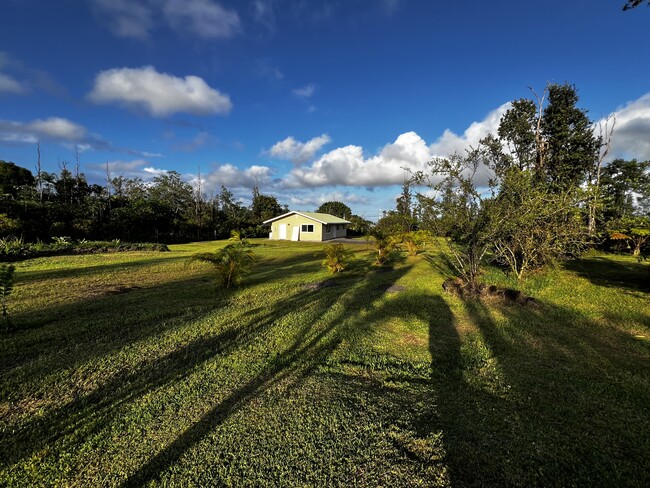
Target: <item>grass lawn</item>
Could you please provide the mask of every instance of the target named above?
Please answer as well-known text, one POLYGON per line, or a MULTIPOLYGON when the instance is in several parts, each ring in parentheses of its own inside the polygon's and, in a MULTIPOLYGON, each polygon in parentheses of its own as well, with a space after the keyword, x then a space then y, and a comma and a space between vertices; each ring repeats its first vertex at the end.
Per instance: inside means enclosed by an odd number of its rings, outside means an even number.
MULTIPOLYGON (((175 245, 169 253, 128 253, 40 258, 17 263, 16 286, 8 304, 17 330, 0 334, 0 486, 265 486, 650 486, 650 266, 627 257, 592 255, 558 270, 532 275, 520 288, 538 301, 533 306, 462 300, 443 293, 444 261, 435 245, 417 258, 400 257, 389 269, 375 269, 367 245, 350 245, 357 259, 351 270, 332 279, 320 265, 322 244, 254 241, 260 259, 239 289, 228 292, 212 288, 209 264, 186 264, 193 253, 214 250, 224 242, 175 245), (327 280, 328 286, 309 286, 327 280)), ((517 286, 498 270, 490 270, 486 279, 502 286, 517 286)))

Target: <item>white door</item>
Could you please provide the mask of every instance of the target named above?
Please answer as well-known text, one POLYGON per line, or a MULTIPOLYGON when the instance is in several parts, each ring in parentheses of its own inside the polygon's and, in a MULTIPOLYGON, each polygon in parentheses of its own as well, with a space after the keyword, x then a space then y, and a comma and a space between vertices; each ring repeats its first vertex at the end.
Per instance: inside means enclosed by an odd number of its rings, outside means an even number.
POLYGON ((287 228, 287 224, 279 224, 279 239, 284 240, 286 240, 287 236, 286 235, 287 228))
POLYGON ((300 229, 298 225, 296 225, 295 227, 294 225, 292 232, 292 236, 291 240, 294 241, 299 241, 299 231, 300 229))

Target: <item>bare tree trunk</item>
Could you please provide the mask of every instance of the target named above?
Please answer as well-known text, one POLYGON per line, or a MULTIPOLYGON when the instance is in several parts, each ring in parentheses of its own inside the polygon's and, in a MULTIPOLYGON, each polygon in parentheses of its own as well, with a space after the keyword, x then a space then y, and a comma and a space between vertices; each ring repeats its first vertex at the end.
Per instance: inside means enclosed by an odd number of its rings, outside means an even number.
POLYGON ((36 167, 37 173, 37 187, 41 204, 43 200, 43 183, 42 178, 41 159, 40 142, 37 142, 37 163, 36 167))
POLYGON ((616 122, 615 114, 608 117, 604 122, 599 122, 599 140, 601 144, 598 157, 597 157, 595 169, 591 184, 592 187, 588 207, 588 235, 594 238, 596 229, 596 217, 598 206, 600 202, 600 184, 602 164, 605 158, 609 152, 611 147, 611 142, 616 122), (611 129, 610 126, 610 119, 611 121, 611 129))
POLYGON ((537 100, 538 112, 535 134, 536 150, 536 172, 540 173, 544 167, 545 161, 545 154, 548 148, 548 143, 543 138, 541 132, 541 126, 543 115, 543 105, 549 87, 548 83, 543 92, 541 97, 537 94, 533 88, 529 87, 530 91, 533 93, 537 100))

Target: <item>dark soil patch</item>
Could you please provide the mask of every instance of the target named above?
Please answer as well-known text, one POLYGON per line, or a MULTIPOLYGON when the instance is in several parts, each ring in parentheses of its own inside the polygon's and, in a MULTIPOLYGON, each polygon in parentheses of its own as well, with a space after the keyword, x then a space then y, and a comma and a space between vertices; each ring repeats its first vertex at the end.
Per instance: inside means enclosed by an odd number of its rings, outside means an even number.
POLYGON ((477 289, 471 287, 459 278, 454 279, 450 278, 443 282, 442 286, 445 291, 465 299, 470 298, 490 299, 500 301, 504 303, 515 303, 525 305, 536 306, 539 302, 532 297, 527 296, 519 290, 500 288, 494 285, 490 285, 480 284, 477 289))
POLYGON ((395 293, 403 291, 407 290, 406 289, 406 287, 400 285, 392 284, 388 284, 384 285, 377 288, 377 290, 382 291, 386 293, 395 293))
POLYGON ((138 286, 121 286, 107 292, 107 294, 112 295, 116 295, 130 292, 142 288, 138 286))
POLYGON ((329 287, 338 286, 338 284, 333 281, 329 280, 324 280, 326 281, 316 282, 310 283, 303 285, 303 288, 309 290, 316 290, 329 287))

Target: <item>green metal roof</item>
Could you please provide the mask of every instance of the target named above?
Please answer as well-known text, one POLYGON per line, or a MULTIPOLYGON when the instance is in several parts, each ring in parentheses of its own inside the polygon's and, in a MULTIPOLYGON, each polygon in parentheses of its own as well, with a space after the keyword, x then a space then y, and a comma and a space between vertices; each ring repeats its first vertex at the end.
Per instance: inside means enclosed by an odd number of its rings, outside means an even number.
POLYGON ((266 224, 275 221, 294 214, 300 215, 310 219, 314 220, 323 224, 349 224, 350 222, 346 220, 329 214, 312 212, 291 211, 277 217, 267 220, 262 223, 266 224))

